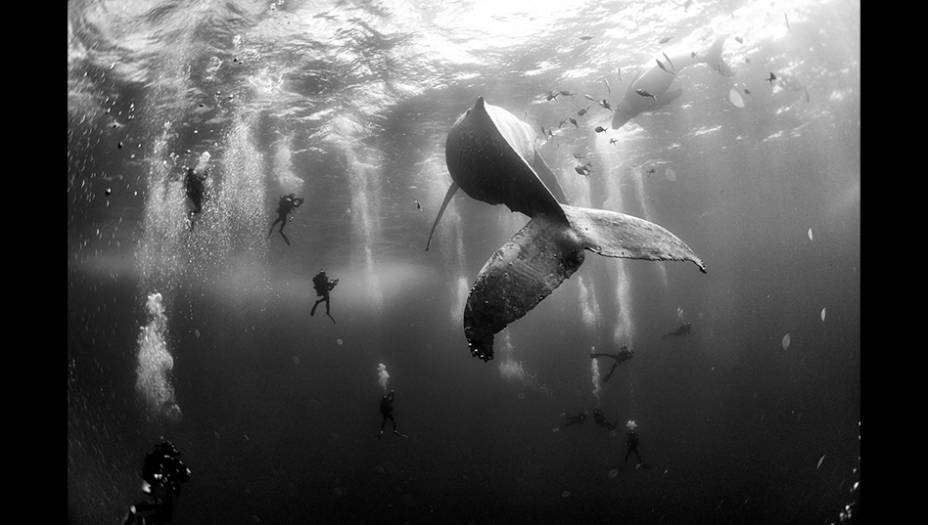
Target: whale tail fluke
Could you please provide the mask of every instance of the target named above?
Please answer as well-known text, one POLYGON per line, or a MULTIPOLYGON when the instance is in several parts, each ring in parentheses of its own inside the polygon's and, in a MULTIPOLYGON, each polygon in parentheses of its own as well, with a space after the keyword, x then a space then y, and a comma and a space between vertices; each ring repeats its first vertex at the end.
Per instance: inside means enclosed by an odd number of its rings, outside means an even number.
POLYGON ((579 268, 584 259, 583 242, 571 227, 560 220, 541 215, 532 220, 492 255, 480 271, 470 292, 464 311, 464 330, 472 355, 487 361, 493 358, 493 336, 509 324, 525 315, 579 268))
POLYGON ((661 226, 639 218, 605 210, 585 208, 563 205, 568 225, 558 219, 540 215, 531 221, 490 257, 479 273, 466 303, 464 315, 464 330, 472 355, 487 361, 493 358, 493 336, 512 322, 522 317, 552 292, 581 266, 587 250, 608 257, 639 259, 658 261, 672 260, 691 261, 705 274, 706 268, 703 262, 683 241, 661 226))
POLYGON ((563 209, 570 225, 580 238, 584 248, 603 256, 658 261, 676 260, 694 262, 702 272, 706 274, 706 266, 690 247, 668 230, 649 221, 632 216, 606 210, 584 208, 564 205, 563 209))

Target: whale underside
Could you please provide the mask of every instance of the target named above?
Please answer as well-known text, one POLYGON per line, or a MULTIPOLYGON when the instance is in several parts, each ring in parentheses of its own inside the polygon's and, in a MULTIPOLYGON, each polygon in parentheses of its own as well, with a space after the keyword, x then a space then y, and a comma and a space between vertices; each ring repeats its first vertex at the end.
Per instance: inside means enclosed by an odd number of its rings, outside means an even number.
POLYGON ((586 250, 604 256, 658 261, 669 260, 692 261, 705 274, 706 268, 702 261, 685 243, 663 227, 640 218, 606 210, 569 206, 555 176, 534 147, 534 130, 505 109, 487 104, 481 96, 457 121, 449 132, 446 142, 446 162, 453 181, 432 227, 429 240, 447 204, 459 187, 472 198, 492 204, 503 204, 532 218, 529 222, 491 256, 477 275, 466 304, 463 319, 465 337, 473 356, 487 361, 493 358, 493 336, 509 324, 525 315, 582 266, 586 250))

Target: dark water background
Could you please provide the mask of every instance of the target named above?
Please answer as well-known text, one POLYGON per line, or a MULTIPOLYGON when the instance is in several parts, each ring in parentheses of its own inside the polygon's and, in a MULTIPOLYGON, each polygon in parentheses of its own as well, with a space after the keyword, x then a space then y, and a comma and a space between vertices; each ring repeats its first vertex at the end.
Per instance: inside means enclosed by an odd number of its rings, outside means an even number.
POLYGON ((175 442, 195 474, 176 504, 176 523, 608 523, 825 523, 847 503, 860 448, 860 217, 859 4, 852 2, 567 2, 530 4, 377 2, 70 2, 69 11, 68 515, 71 523, 117 523, 128 504, 140 499, 138 471, 145 452, 164 434, 175 442), (676 233, 708 264, 707 276, 687 264, 604 259, 591 253, 576 274, 497 339, 494 362, 471 359, 461 330, 461 281, 469 285, 489 255, 528 220, 458 194, 442 221, 430 252, 421 249, 447 185, 443 144, 449 125, 480 95, 533 125, 551 127, 587 103, 581 92, 616 102, 635 68, 651 63, 668 35, 674 44, 702 49, 718 35, 727 35, 723 56, 736 74, 728 79, 701 65, 680 72, 684 94, 677 103, 600 136, 591 128, 608 123, 609 113, 596 107, 541 148, 572 202, 646 217, 676 233), (164 295, 173 397, 184 415, 174 419, 144 403, 149 391, 137 387, 141 327, 150 321, 144 300, 153 291, 164 295), (642 453, 654 469, 607 474, 625 455, 624 439, 588 423, 552 433, 562 414, 597 407, 611 419, 638 421, 642 453), (210 152, 211 198, 194 233, 185 233, 179 183, 169 178, 210 152), (410 437, 374 439, 379 422, 377 363, 385 363, 397 395, 397 422, 410 437), (590 346, 612 353, 623 343, 637 352, 595 396, 591 379, 590 346), (321 265, 341 281, 331 300, 338 324, 307 314, 314 298, 309 280, 321 265), (286 230, 294 246, 266 233, 279 196, 292 190, 307 199, 286 230), (660 338, 678 324, 677 307, 695 328, 686 338, 660 338), (589 179, 575 174, 573 152, 595 164, 589 179), (731 87, 750 88, 743 109, 727 98, 731 87), (500 373, 502 362, 522 363, 524 376, 500 373), (549 89, 570 89, 578 95, 545 102, 549 89), (772 70, 785 80, 774 88, 764 80, 772 70))

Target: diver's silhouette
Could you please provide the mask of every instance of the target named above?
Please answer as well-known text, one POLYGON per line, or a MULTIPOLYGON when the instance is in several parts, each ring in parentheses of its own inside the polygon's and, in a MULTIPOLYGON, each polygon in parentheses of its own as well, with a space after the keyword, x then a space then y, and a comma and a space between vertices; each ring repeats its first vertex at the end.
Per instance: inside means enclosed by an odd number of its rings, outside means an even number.
POLYGON ((688 334, 691 332, 691 323, 684 323, 673 331, 666 334, 664 334, 662 338, 665 338, 673 336, 680 336, 688 334))
POLYGON ((592 414, 594 421, 597 425, 610 430, 614 430, 617 426, 617 422, 611 422, 606 419, 604 414, 602 410, 598 408, 593 408, 592 414))
POLYGON ((394 416, 394 410, 393 406, 395 390, 392 389, 381 398, 379 409, 382 416, 382 423, 377 437, 379 438, 383 436, 384 430, 387 420, 391 422, 393 434, 402 437, 409 437, 396 429, 396 422, 394 416))
POLYGON ((581 412, 576 415, 571 415, 565 412, 561 415, 565 418, 565 422, 564 422, 558 426, 558 429, 562 429, 572 425, 581 424, 585 423, 586 415, 584 412, 581 412))
POLYGON ((633 357, 633 352, 628 349, 627 345, 623 345, 617 354, 597 353, 593 353, 589 356, 593 359, 600 357, 609 357, 614 359, 614 363, 612 367, 605 377, 601 380, 605 383, 609 380, 617 368, 619 364, 633 357))
POLYGON ((324 269, 320 269, 320 272, 313 277, 313 284, 318 297, 322 297, 318 300, 317 300, 311 310, 310 316, 314 316, 316 308, 320 303, 324 301, 326 306, 326 315, 335 323, 334 317, 331 316, 330 311, 330 299, 329 292, 338 284, 339 279, 330 280, 326 274, 324 269))
POLYGON ((207 176, 206 171, 201 175, 197 175, 193 168, 188 168, 184 178, 185 197, 191 201, 193 208, 188 213, 188 219, 190 223, 190 229, 194 229, 195 217, 199 215, 202 211, 202 205, 205 195, 205 187, 204 182, 207 176))
POLYGON ((180 454, 171 442, 162 438, 162 442, 157 445, 146 455, 141 474, 143 481, 142 490, 150 497, 152 501, 142 501, 131 506, 124 521, 124 525, 152 525, 169 523, 173 517, 173 498, 180 494, 180 485, 190 480, 191 471, 180 458, 180 454))
POLYGON ((292 193, 281 197, 277 211, 278 216, 272 224, 267 237, 270 237, 273 231, 275 225, 279 222, 280 224, 279 232, 289 247, 290 243, 289 240, 283 231, 284 227, 288 221, 290 213, 304 202, 304 198, 296 198, 294 193, 292 193))
POLYGON ((638 460, 636 467, 640 468, 643 463, 638 447, 639 443, 639 437, 637 433, 637 425, 634 420, 629 420, 626 424, 626 442, 627 450, 624 461, 623 466, 627 464, 627 460, 633 451, 638 460))

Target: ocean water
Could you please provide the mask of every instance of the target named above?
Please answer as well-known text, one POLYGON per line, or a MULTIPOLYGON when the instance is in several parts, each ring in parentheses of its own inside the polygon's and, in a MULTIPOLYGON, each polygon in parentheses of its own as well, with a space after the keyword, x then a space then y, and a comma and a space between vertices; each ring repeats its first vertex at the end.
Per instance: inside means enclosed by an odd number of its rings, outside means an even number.
POLYGON ((384 1, 280 1, 69 1, 68 12, 68 521, 77 524, 119 523, 129 505, 141 499, 139 472, 144 455, 162 435, 174 441, 194 474, 175 503, 175 523, 830 523, 855 496, 860 450, 860 2, 384 1), (497 335, 493 361, 471 358, 461 318, 471 284, 488 258, 530 219, 457 193, 424 251, 430 228, 451 180, 445 164, 445 137, 457 118, 481 96, 527 123, 571 204, 627 213, 662 225, 688 244, 708 266, 706 275, 689 263, 604 258, 589 252, 581 268, 530 312, 497 335), (612 130, 612 114, 638 75, 676 56, 701 55, 723 36, 721 57, 731 76, 699 63, 675 71, 680 97, 612 130), (181 177, 186 166, 207 170, 206 201, 190 231, 181 177), (332 293, 332 320, 308 312, 316 298, 310 278, 322 267, 340 282, 332 293), (626 455, 622 422, 636 420, 647 469, 614 471, 626 455), (396 421, 408 438, 377 436, 383 387, 396 389, 396 421), (270 228, 280 196, 293 192, 306 200, 284 229, 292 245, 270 228), (598 407, 621 427, 614 433, 587 422, 555 431, 565 416, 598 407), (605 383, 611 360, 590 360, 591 351, 614 353, 624 344, 635 352, 605 383), (686 336, 663 337, 684 322, 693 326, 686 336))

